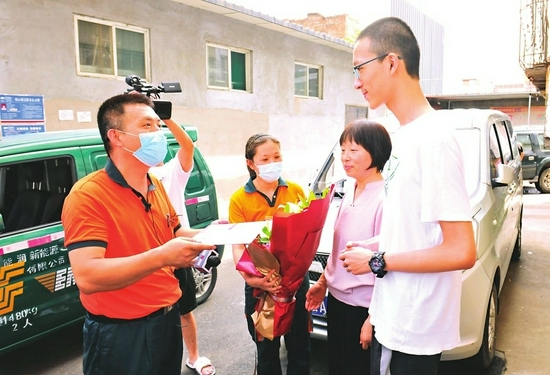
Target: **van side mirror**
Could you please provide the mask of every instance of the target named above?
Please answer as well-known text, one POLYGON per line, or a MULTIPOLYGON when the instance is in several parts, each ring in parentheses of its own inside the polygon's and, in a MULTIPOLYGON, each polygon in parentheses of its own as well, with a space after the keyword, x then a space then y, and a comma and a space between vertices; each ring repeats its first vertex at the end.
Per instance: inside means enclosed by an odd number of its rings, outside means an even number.
POLYGON ((513 182, 514 178, 514 168, 508 165, 504 164, 500 164, 496 166, 496 176, 494 179, 493 187, 506 186, 513 182))
POLYGON ((0 214, 0 233, 3 233, 5 230, 5 226, 2 214, 0 214))

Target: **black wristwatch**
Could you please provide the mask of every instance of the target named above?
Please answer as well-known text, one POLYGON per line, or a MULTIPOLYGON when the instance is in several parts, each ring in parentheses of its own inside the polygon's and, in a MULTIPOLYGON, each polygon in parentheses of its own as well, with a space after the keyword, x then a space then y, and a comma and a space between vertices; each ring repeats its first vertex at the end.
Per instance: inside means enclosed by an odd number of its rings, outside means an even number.
POLYGON ((385 270, 386 264, 384 258, 384 252, 374 252, 370 260, 369 261, 369 265, 371 269, 372 273, 376 275, 376 277, 381 278, 388 272, 386 271, 385 270))

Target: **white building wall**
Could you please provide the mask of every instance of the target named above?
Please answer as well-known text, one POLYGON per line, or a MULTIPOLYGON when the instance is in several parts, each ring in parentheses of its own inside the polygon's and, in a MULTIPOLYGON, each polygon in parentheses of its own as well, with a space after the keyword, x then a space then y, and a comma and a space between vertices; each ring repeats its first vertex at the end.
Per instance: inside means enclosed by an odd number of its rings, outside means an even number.
POLYGON ((329 43, 323 45, 285 34, 212 12, 169 0, 78 0, 1 0, 0 5, 0 93, 44 95, 47 131, 96 127, 95 118, 99 104, 110 96, 124 92, 128 87, 123 80, 77 76, 74 14, 123 23, 150 30, 151 66, 151 82, 158 85, 162 81, 180 81, 183 90, 182 94, 164 94, 161 99, 171 100, 174 105, 173 116, 179 123, 196 125, 199 130, 199 146, 211 166, 214 177, 223 176, 224 182, 217 186, 222 195, 228 194, 245 181, 244 145, 249 136, 257 132, 270 132, 281 140, 285 159, 285 170, 291 178, 305 182, 326 152, 336 141, 344 126, 346 105, 366 107, 367 103, 353 87, 352 62, 352 49, 335 48, 329 43), (206 89, 206 43, 213 43, 252 51, 252 93, 206 89), (294 97, 294 61, 323 66, 323 100, 294 97), (93 122, 60 121, 58 110, 91 111, 93 122))
POLYGON ((421 53, 420 66, 420 77, 422 89, 425 95, 438 95, 442 94, 443 88, 443 71, 444 49, 443 43, 444 39, 444 27, 409 3, 405 0, 391 0, 391 15, 402 19, 410 26, 418 41, 421 53))

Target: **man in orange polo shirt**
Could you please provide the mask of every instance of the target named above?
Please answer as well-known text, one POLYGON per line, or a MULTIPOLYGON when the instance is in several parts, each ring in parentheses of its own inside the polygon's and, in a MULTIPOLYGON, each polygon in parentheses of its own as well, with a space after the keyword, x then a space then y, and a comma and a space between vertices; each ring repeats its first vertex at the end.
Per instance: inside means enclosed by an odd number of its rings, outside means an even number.
POLYGON ((182 294, 173 272, 174 268, 192 267, 196 257, 202 250, 213 249, 214 246, 190 241, 184 237, 190 233, 180 225, 178 217, 161 183, 154 177, 147 174, 148 170, 163 160, 167 152, 166 139, 160 130, 160 121, 149 98, 143 95, 130 95, 122 94, 108 99, 100 107, 97 115, 99 130, 109 157, 105 168, 87 176, 77 182, 66 199, 63 209, 62 222, 65 232, 65 242, 82 303, 87 312, 84 325, 84 347, 83 366, 84 374, 148 374, 181 374, 182 354, 182 340, 178 310, 174 306, 182 294))

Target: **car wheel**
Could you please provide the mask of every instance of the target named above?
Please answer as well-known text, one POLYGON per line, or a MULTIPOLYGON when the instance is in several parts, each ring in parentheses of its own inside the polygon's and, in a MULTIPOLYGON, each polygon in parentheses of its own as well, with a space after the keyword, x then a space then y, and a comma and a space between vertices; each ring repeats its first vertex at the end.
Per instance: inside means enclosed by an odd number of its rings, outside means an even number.
POLYGON ((550 168, 547 167, 541 171, 538 181, 535 184, 536 188, 542 193, 546 194, 550 193, 550 168))
POLYGON ((478 353, 472 358, 474 367, 478 369, 485 369, 489 367, 495 356, 496 325, 497 305, 497 288, 495 284, 493 284, 487 310, 485 321, 482 344, 478 353))
POLYGON ((196 288, 196 294, 197 304, 199 305, 205 302, 213 292, 217 279, 217 268, 212 268, 210 274, 205 274, 199 271, 192 267, 196 288))
POLYGON ((520 218, 518 234, 517 237, 513 250, 511 258, 512 261, 519 261, 520 257, 521 257, 522 237, 522 221, 520 218))

